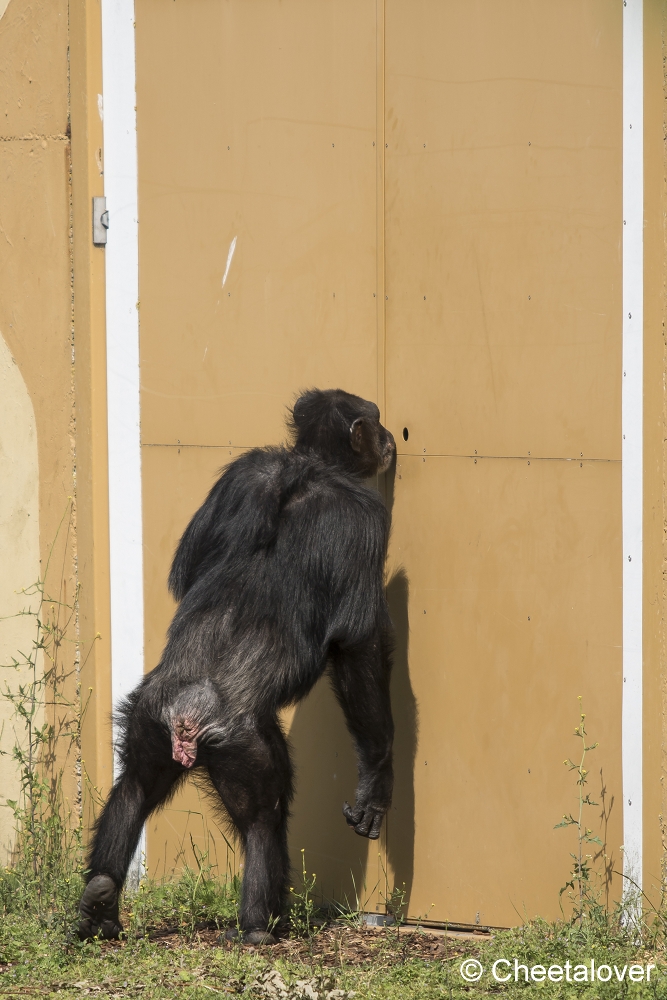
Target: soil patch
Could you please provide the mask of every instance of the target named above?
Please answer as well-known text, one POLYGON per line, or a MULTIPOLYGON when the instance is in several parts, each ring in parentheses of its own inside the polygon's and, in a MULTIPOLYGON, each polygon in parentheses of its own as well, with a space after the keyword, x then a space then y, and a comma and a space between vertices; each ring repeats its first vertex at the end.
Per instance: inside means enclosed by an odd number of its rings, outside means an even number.
MULTIPOLYGON (((271 962, 279 960, 296 963, 317 964, 327 968, 346 966, 363 966, 372 963, 393 964, 411 959, 434 960, 450 960, 460 956, 470 956, 474 942, 471 934, 463 940, 459 937, 441 933, 433 933, 418 927, 356 928, 338 924, 330 924, 320 929, 309 939, 281 936, 277 944, 270 946, 244 946, 225 940, 223 931, 203 926, 188 941, 177 928, 158 928, 149 933, 149 939, 168 949, 182 948, 189 945, 194 951, 221 947, 228 951, 242 947, 245 953, 258 953, 271 962)), ((100 943, 105 951, 126 947, 124 941, 100 943)), ((479 934, 479 942, 488 941, 489 935, 479 934)))

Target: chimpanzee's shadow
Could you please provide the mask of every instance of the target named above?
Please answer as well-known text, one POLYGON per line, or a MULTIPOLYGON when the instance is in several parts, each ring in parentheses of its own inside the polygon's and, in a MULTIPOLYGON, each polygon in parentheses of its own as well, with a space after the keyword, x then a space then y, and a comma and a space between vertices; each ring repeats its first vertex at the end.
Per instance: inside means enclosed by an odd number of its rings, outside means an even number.
MULTIPOLYGON (((308 873, 317 872, 317 885, 326 898, 372 909, 385 892, 384 876, 378 855, 380 841, 369 842, 347 827, 342 812, 343 800, 353 802, 357 777, 354 750, 342 713, 325 678, 295 710, 289 736, 295 765, 296 793, 289 837, 291 857, 297 879, 301 868, 301 849, 304 853, 308 873), (367 869, 369 873, 365 886, 362 880, 367 869)), ((395 779, 393 804, 387 818, 388 861, 397 889, 405 888, 407 901, 412 887, 414 863, 414 763, 417 739, 417 709, 408 671, 409 622, 408 617, 408 580, 404 570, 399 570, 388 583, 387 594, 396 636, 392 682, 392 707, 395 724, 394 762, 395 779)), ((385 493, 389 510, 393 505, 394 468, 386 474, 385 493)))
POLYGON ((352 907, 363 906, 366 896, 373 892, 374 885, 363 886, 368 854, 368 841, 358 836, 347 826, 342 810, 344 800, 354 801, 356 782, 356 763, 352 741, 346 729, 342 712, 325 677, 316 686, 309 696, 296 707, 289 735, 295 767, 295 798, 289 830, 290 855, 296 881, 292 885, 299 885, 301 868, 301 850, 305 850, 305 863, 309 874, 317 873, 317 888, 326 900, 347 901, 352 907))
POLYGON ((405 903, 409 901, 412 887, 414 867, 415 812, 414 769, 418 731, 418 710, 409 675, 409 625, 408 610, 409 582, 404 570, 400 569, 390 580, 387 589, 390 612, 395 631, 395 647, 391 686, 392 708, 395 726, 394 753, 394 789, 392 806, 388 814, 387 845, 389 867, 392 871, 396 889, 405 891, 405 903))

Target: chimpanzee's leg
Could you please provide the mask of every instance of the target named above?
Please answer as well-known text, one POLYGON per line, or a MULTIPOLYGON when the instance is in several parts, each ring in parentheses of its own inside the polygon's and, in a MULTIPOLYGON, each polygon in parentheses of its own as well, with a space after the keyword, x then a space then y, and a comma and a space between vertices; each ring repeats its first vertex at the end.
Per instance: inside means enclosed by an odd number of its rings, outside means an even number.
POLYGON ((292 769, 287 744, 277 720, 257 722, 251 730, 243 729, 224 747, 207 750, 207 765, 211 780, 219 794, 230 817, 241 836, 245 857, 240 916, 240 926, 245 941, 250 944, 275 943, 275 938, 268 931, 275 919, 280 917, 289 875, 289 859, 287 847, 287 824, 292 793, 292 769))
POLYGON ((391 639, 386 633, 380 631, 375 638, 362 646, 345 649, 337 648, 331 651, 331 679, 336 696, 344 712, 348 728, 355 743, 358 767, 358 784, 354 808, 344 803, 343 811, 347 821, 358 834, 374 839, 378 839, 383 817, 391 803, 393 780, 392 758, 393 726, 390 701, 391 639))
POLYGON ((135 704, 128 712, 129 716, 122 749, 123 769, 111 792, 97 824, 88 862, 88 883, 80 902, 79 936, 83 940, 93 937, 116 938, 122 929, 118 912, 118 899, 144 823, 152 811, 165 801, 175 789, 176 782, 188 772, 171 758, 171 744, 168 734, 135 704))

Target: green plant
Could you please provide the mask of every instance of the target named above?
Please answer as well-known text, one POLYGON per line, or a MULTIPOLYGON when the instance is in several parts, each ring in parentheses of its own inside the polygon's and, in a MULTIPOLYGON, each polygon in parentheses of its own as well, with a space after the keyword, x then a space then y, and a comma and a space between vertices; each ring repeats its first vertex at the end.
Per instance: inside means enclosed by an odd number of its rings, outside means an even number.
POLYGON ((316 886, 316 874, 308 875, 305 860, 305 849, 301 848, 302 863, 301 886, 298 892, 294 887, 290 887, 290 899, 289 916, 290 936, 295 937, 305 937, 310 938, 319 929, 320 923, 314 920, 315 914, 318 908, 314 897, 316 886))
POLYGON ((160 880, 145 878, 141 881, 137 892, 126 899, 130 909, 127 927, 129 939, 135 939, 160 926, 177 929, 188 938, 192 938, 198 930, 212 927, 220 929, 236 922, 240 892, 240 879, 238 875, 218 877, 215 872, 217 866, 209 862, 209 854, 198 848, 191 836, 191 847, 195 862, 195 868, 186 863, 177 877, 173 872, 170 877, 160 880))
MULTIPOLYGON (((50 596, 46 583, 57 539, 57 535, 48 556, 44 577, 20 592, 28 599, 28 605, 12 618, 27 617, 33 620, 34 632, 29 648, 18 651, 2 668, 19 676, 18 682, 3 681, 2 695, 12 705, 14 742, 11 750, 0 750, 15 762, 19 779, 19 797, 6 800, 14 815, 15 835, 11 863, 0 876, 0 905, 5 913, 31 908, 47 923, 70 912, 81 889, 82 846, 82 795, 84 778, 81 763, 81 725, 83 713, 80 692, 81 644, 78 634, 78 587, 71 601, 66 600, 65 576, 62 572, 56 597, 50 596), (73 806, 66 796, 63 777, 70 768, 74 773, 75 789, 73 806)), ((59 533, 66 520, 68 536, 72 513, 71 503, 62 518, 59 533)))
POLYGON ((405 922, 407 907, 408 896, 405 882, 403 882, 400 887, 396 885, 384 899, 387 914, 393 918, 393 921, 398 928, 405 922))
POLYGON ((364 920, 364 915, 370 911, 370 901, 378 887, 378 882, 369 894, 364 877, 362 881, 362 887, 363 897, 359 892, 354 874, 351 869, 350 874, 354 892, 354 899, 352 903, 346 893, 343 901, 331 900, 329 906, 335 915, 335 919, 339 922, 350 927, 362 927, 364 920))
POLYGON ((586 845, 596 845, 603 849, 602 841, 584 822, 584 809, 598 805, 586 790, 589 772, 585 765, 587 754, 599 747, 597 742, 589 744, 585 721, 586 717, 582 710, 582 699, 579 695, 579 724, 574 731, 574 736, 580 741, 581 747, 579 762, 575 762, 568 758, 563 763, 570 771, 575 773, 578 799, 578 806, 576 814, 564 814, 563 818, 553 829, 574 827, 576 832, 576 850, 570 853, 573 862, 569 878, 560 891, 560 899, 568 891, 574 907, 574 918, 582 922, 587 906, 599 906, 599 898, 593 884, 594 876, 591 865, 594 857, 586 852, 586 845))

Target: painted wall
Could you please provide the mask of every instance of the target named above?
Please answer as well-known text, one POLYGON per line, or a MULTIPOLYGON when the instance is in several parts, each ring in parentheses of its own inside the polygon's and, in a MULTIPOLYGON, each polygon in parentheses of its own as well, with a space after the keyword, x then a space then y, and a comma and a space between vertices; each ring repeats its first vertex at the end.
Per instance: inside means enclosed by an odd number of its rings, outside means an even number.
MULTIPOLYGON (((2 581, 0 589, 0 614, 13 614, 28 602, 16 592, 43 578, 50 552, 54 551, 46 589, 54 598, 71 604, 76 590, 75 495, 75 414, 73 382, 71 212, 68 83, 68 5, 66 0, 12 0, 2 6, 0 21, 0 369, 2 380, 0 393, 0 497, 2 581)), ((0 623, 1 660, 6 661, 19 644, 25 649, 35 624, 29 618, 0 623)), ((12 797, 17 785, 7 758, 0 758, 3 797, 12 797)), ((5 751, 14 741, 7 702, 2 700, 2 717, 5 723, 1 746, 5 751)), ((10 822, 5 807, 0 812, 0 843, 4 849, 10 839, 10 822)), ((68 769, 65 788, 74 807, 78 793, 73 769, 68 769)), ((73 692, 74 675, 67 687, 73 692)))
POLYGON ((20 614, 36 602, 36 597, 23 594, 20 590, 29 588, 40 578, 39 545, 39 475, 35 417, 32 403, 19 369, 4 340, 0 337, 0 480, 3 485, 0 495, 0 550, 2 557, 4 584, 0 593, 0 651, 0 712, 0 820, 0 855, 3 865, 11 852, 14 830, 14 815, 6 801, 19 799, 20 784, 12 751, 15 746, 25 747, 25 731, 15 715, 9 694, 18 695, 19 686, 30 682, 30 672, 24 654, 31 656, 36 635, 34 619, 20 614), (10 666, 16 661, 20 665, 15 669, 10 666))

